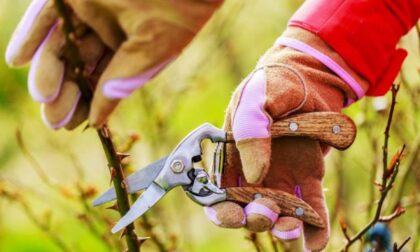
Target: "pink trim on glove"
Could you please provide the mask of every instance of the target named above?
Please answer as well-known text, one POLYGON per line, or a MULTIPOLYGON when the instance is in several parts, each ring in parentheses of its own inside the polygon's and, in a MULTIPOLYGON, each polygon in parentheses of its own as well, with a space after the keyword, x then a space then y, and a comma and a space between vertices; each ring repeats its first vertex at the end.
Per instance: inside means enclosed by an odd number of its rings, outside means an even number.
POLYGON ((237 186, 240 187, 242 186, 242 178, 243 177, 239 176, 237 178, 237 186))
MULTIPOLYGON (((46 116, 42 107, 41 108, 41 117, 43 121, 46 125, 52 129, 57 130, 64 127, 69 123, 73 116, 76 110, 81 96, 81 92, 78 92, 78 94, 73 104, 71 109, 68 113, 64 118, 64 119, 60 121, 57 123, 53 124, 50 122, 48 120, 46 116)), ((45 104, 42 104, 42 106, 45 106, 45 104)))
MULTIPOLYGON (((364 91, 355 79, 345 70, 342 67, 329 57, 321 52, 310 46, 305 43, 295 39, 283 37, 281 37, 276 40, 275 45, 281 45, 286 46, 305 53, 317 59, 318 60, 344 80, 354 92, 359 100, 365 95, 364 91)), ((351 99, 347 99, 346 107, 355 101, 351 99)))
POLYGON ((132 77, 126 78, 113 79, 108 81, 104 83, 103 88, 103 94, 107 97, 111 99, 120 99, 128 97, 132 93, 136 90, 144 85, 174 59, 174 57, 157 65, 142 73, 132 77))
POLYGON ((300 227, 298 227, 294 229, 289 231, 280 231, 274 228, 271 231, 272 234, 276 237, 283 240, 290 240, 297 239, 299 238, 301 234, 300 227))
POLYGON ((245 208, 245 213, 247 216, 251 214, 259 214, 264 216, 270 219, 273 224, 277 219, 278 217, 278 213, 275 212, 269 208, 261 204, 253 202, 250 202, 245 208))
POLYGON ((204 212, 208 218, 209 219, 215 224, 220 226, 221 222, 217 217, 217 213, 214 208, 207 206, 203 208, 204 212))
POLYGON ((244 80, 243 87, 239 102, 232 121, 232 129, 235 140, 240 140, 254 138, 266 138, 270 137, 269 129, 270 121, 264 110, 264 106, 266 101, 266 96, 265 92, 266 86, 266 76, 263 68, 252 73, 244 80))
POLYGON ((45 46, 46 42, 49 40, 53 33, 57 28, 58 24, 56 23, 50 30, 48 34, 38 48, 33 57, 28 76, 28 89, 30 94, 34 101, 41 103, 49 103, 55 100, 59 94, 63 80, 64 76, 64 68, 61 77, 57 81, 58 83, 56 84, 57 88, 53 94, 47 97, 41 95, 37 88, 36 77, 35 77, 38 70, 40 58, 45 46))
POLYGON ((244 218, 242 219, 241 224, 246 225, 246 214, 244 214, 244 218))
POLYGON ((6 61, 9 65, 13 65, 12 59, 17 53, 20 48, 21 48, 24 41, 36 19, 39 14, 48 1, 49 0, 33 0, 22 18, 22 20, 16 30, 10 42, 5 55, 6 61))
POLYGON ((302 196, 301 187, 298 185, 297 184, 294 188, 294 192, 295 196, 299 198, 300 199, 302 199, 302 196))

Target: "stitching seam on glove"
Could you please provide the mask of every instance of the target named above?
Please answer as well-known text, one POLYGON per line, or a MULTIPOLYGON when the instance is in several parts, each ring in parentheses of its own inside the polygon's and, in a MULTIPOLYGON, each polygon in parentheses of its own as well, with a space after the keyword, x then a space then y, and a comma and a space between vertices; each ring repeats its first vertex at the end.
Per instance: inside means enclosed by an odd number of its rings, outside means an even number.
POLYGON ((279 118, 287 117, 289 115, 299 110, 304 106, 307 101, 308 95, 308 91, 307 84, 304 79, 302 75, 292 67, 289 66, 289 65, 277 63, 272 63, 274 64, 269 64, 261 66, 265 69, 266 68, 277 67, 284 68, 295 74, 298 79, 299 79, 301 84, 302 84, 303 92, 304 97, 299 105, 292 109, 291 109, 280 116, 279 118))
MULTIPOLYGON (((345 70, 333 60, 331 58, 319 51, 305 43, 295 39, 289 38, 281 37, 276 40, 275 45, 281 45, 286 46, 305 53, 317 59, 346 82, 356 95, 358 99, 361 99, 365 94, 359 83, 345 70)), ((345 107, 350 105, 355 101, 348 97, 345 107)))
POLYGON ((279 63, 274 63, 261 66, 255 69, 244 82, 240 96, 234 112, 232 118, 233 132, 236 140, 263 138, 269 137, 270 133, 268 129, 271 124, 271 117, 265 110, 267 99, 266 93, 267 81, 266 76, 267 68, 272 68, 277 67, 286 69, 296 76, 299 79, 303 89, 303 97, 301 102, 294 108, 291 109, 280 116, 280 118, 285 117, 301 109, 307 101, 308 95, 308 87, 302 75, 292 67, 288 65, 279 63), (246 121, 251 121, 254 123, 250 126, 246 121), (262 93, 259 85, 264 85, 262 93), (258 72, 261 71, 263 75, 258 72))

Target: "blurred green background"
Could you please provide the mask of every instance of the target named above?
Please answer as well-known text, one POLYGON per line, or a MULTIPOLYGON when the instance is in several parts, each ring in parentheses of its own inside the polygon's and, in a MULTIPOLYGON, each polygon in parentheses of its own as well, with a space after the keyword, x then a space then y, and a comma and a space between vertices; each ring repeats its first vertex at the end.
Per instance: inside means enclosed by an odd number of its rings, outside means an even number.
MULTIPOLYGON (((23 251, 121 251, 123 244, 119 237, 110 235, 109 230, 113 222, 118 219, 118 214, 104 208, 92 209, 89 205, 96 193, 109 187, 109 173, 100 143, 93 130, 82 131, 83 126, 71 132, 63 130, 55 132, 45 127, 40 118, 39 105, 31 100, 26 89, 27 69, 11 69, 0 59, 0 252, 23 251), (19 148, 17 134, 24 143, 19 148)), ((140 135, 140 140, 135 143, 130 151, 132 164, 127 167, 127 173, 165 154, 187 133, 205 121, 221 126, 223 122, 224 110, 235 87, 253 68, 257 60, 283 31, 289 18, 302 1, 290 0, 256 0, 252 1, 230 0, 225 4, 177 61, 144 88, 122 103, 110 121, 117 143, 124 145, 134 133, 140 135)), ((327 172, 324 185, 332 222, 331 240, 326 251, 340 251, 345 241, 339 223, 345 223, 352 235, 370 220, 379 192, 373 181, 380 181, 383 135, 389 106, 390 94, 383 98, 367 98, 344 111, 360 126, 357 138, 353 146, 344 153, 333 150, 327 157, 327 172)), ((390 140, 390 156, 405 143, 408 149, 395 186, 386 202, 384 214, 390 214, 394 205, 399 202, 408 210, 405 214, 390 224, 394 241, 400 243, 410 236, 412 241, 405 247, 406 251, 420 251, 419 237, 420 170, 419 149, 420 63, 418 35, 415 29, 400 44, 411 52, 397 81, 402 84, 390 140)), ((149 213, 146 220, 140 220, 137 232, 139 236, 152 236, 145 244, 142 251, 159 251, 158 243, 163 243, 169 251, 255 251, 252 243, 244 238, 249 234, 244 230, 229 230, 218 228, 207 220, 201 207, 193 203, 181 191, 176 190, 158 204, 157 209, 149 213)), ((0 0, 0 55, 4 55, 8 40, 29 2, 25 0, 0 0)), ((267 251, 272 251, 266 233, 258 236, 267 251)), ((279 244, 279 250, 299 251, 290 244, 279 244)), ((359 243, 351 250, 359 251, 359 243)))

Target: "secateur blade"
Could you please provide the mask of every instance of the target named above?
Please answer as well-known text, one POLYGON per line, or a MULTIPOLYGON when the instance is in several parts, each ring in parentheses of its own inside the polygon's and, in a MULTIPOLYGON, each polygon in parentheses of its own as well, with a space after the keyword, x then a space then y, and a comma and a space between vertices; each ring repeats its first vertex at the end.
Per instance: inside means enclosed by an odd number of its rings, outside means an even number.
MULTIPOLYGON (((168 155, 158 160, 135 172, 126 178, 125 181, 127 185, 127 190, 129 194, 131 194, 147 188, 153 181, 162 170, 168 157, 168 155)), ((98 206, 116 199, 115 189, 112 187, 109 189, 93 201, 93 206, 98 206)))
POLYGON ((136 219, 142 215, 159 201, 167 192, 167 191, 163 189, 159 186, 154 183, 152 183, 140 197, 136 201, 131 207, 129 211, 124 215, 112 229, 110 232, 115 233, 119 231, 136 220, 136 219))

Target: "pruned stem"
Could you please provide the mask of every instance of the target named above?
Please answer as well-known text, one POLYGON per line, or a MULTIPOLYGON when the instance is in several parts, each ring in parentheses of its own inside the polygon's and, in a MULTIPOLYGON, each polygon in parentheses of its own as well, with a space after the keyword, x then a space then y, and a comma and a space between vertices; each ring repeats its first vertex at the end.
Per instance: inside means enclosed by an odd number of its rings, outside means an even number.
MULTIPOLYGON (((63 0, 54 0, 57 10, 63 21, 63 28, 66 38, 66 52, 64 56, 67 62, 73 71, 75 80, 82 94, 83 99, 90 101, 92 97, 92 89, 90 83, 84 75, 84 63, 81 59, 78 49, 74 43, 76 38, 75 33, 75 29, 72 23, 71 16, 69 15, 70 11, 63 0)), ((124 182, 124 175, 120 158, 116 151, 115 146, 112 140, 110 132, 107 126, 105 126, 97 130, 98 135, 102 144, 103 149, 105 153, 112 176, 112 180, 116 193, 117 198, 118 210, 121 216, 125 215, 128 211, 130 207, 128 195, 124 182)), ((139 252, 139 245, 135 231, 134 225, 131 224, 127 226, 125 235, 128 249, 129 252, 139 252)))

